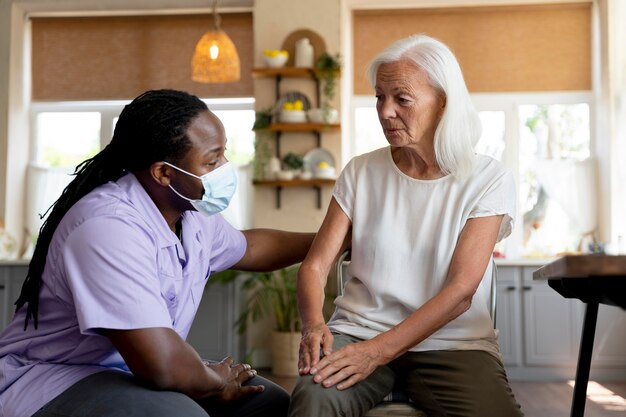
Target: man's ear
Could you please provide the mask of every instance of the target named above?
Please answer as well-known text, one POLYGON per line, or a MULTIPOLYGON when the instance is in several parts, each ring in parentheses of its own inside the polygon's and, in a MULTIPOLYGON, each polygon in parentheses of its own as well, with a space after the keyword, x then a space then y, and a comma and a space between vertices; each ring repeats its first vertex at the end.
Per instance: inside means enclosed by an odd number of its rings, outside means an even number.
POLYGON ((149 171, 150 177, 156 181, 160 185, 166 187, 170 186, 171 177, 170 177, 172 169, 168 165, 163 162, 155 162, 149 167, 149 171))

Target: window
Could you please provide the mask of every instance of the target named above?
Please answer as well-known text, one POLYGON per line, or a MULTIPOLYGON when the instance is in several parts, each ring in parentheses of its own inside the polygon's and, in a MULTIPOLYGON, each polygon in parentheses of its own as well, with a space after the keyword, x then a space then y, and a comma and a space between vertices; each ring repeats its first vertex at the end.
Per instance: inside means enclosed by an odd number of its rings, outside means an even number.
MULTIPOLYGON (((104 102, 67 102, 33 103, 32 118, 32 151, 28 170, 27 189, 27 228, 30 235, 36 235, 43 221, 40 216, 51 206, 71 180, 71 174, 79 163, 100 151, 111 139, 118 116, 127 102, 121 101, 106 101, 104 102)), ((239 179, 239 191, 225 215, 236 227, 247 227, 246 197, 247 167, 254 155, 254 135, 252 128, 255 119, 254 98, 237 98, 235 99, 204 99, 208 106, 220 119, 224 125, 228 141, 226 156, 238 167, 239 179)))
MULTIPOLYGON (((580 250, 582 242, 589 238, 596 226, 596 200, 593 196, 594 190, 595 166, 590 154, 590 109, 591 93, 581 93, 475 94, 471 95, 479 112, 483 128, 482 135, 476 146, 476 151, 501 161, 514 175, 518 189, 518 215, 513 235, 495 248, 506 257, 549 257, 560 253, 580 250)), ((388 145, 378 121, 373 97, 355 96, 352 103, 353 125, 353 140, 348 145, 352 155, 358 155, 388 145)))

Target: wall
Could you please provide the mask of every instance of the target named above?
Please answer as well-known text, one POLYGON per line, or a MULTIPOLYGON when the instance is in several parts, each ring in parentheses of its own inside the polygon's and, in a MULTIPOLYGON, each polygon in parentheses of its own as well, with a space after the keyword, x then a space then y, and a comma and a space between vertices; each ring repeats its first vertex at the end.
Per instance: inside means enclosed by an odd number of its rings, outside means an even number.
MULTIPOLYGON (((320 34, 326 44, 326 50, 332 54, 339 52, 340 47, 339 4, 336 0, 302 1, 263 0, 255 2, 254 11, 255 66, 262 67, 262 53, 264 49, 281 49, 284 39, 296 29, 310 29, 320 34)), ((306 188, 283 189, 282 194, 282 209, 276 209, 274 189, 256 187, 255 192, 255 204, 253 210, 253 224, 257 227, 275 227, 288 230, 315 231, 320 225, 330 200, 332 188, 327 186, 322 193, 322 209, 316 207, 316 194, 313 190, 306 188)), ((315 147, 315 137, 310 134, 288 134, 281 137, 281 153, 285 154, 290 151, 302 154, 315 147)), ((274 79, 256 79, 254 88, 257 101, 257 109, 263 109, 275 104, 274 79)), ((314 101, 314 92, 312 82, 305 80, 285 79, 281 85, 282 92, 296 90, 301 91, 314 101)), ((338 167, 340 164, 341 135, 337 133, 323 135, 320 147, 328 149, 334 156, 338 167)), ((334 106, 339 108, 338 96, 334 106)))
MULTIPOLYGON (((316 32, 324 39, 327 52, 334 54, 340 51, 340 21, 339 4, 338 0, 296 1, 270 0, 256 0, 253 13, 255 48, 255 67, 263 67, 262 52, 266 49, 281 49, 283 42, 291 32, 300 29, 309 29, 316 32)), ((254 191, 253 206, 253 227, 266 227, 297 231, 316 231, 321 224, 332 193, 332 187, 324 187, 322 194, 322 208, 317 209, 316 192, 309 188, 290 188, 282 190, 282 207, 277 210, 275 202, 276 196, 274 188, 256 187, 254 191)), ((247 337, 247 349, 254 352, 253 359, 255 366, 269 365, 269 333, 264 325, 251 327, 247 337)), ((285 134, 281 139, 281 151, 283 155, 290 151, 303 154, 317 145, 313 134, 285 134)), ((273 79, 260 79, 256 78, 254 87, 257 109, 264 109, 274 104, 276 100, 273 79)), ((314 101, 315 96, 312 81, 286 78, 281 84, 282 93, 294 90, 301 91, 314 101)), ((337 167, 341 164, 341 133, 323 134, 321 147, 329 150, 334 156, 337 167)), ((339 98, 336 94, 334 106, 339 109, 339 98)))

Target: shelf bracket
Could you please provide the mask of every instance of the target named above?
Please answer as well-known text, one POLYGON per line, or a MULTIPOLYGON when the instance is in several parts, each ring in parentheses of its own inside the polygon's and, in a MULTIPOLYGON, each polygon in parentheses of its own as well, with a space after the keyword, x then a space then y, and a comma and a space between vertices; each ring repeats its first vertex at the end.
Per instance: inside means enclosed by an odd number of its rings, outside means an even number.
POLYGON ((275 95, 277 101, 280 97, 280 83, 282 79, 282 75, 278 74, 277 76, 276 74, 275 91, 275 95))
POLYGON ((280 147, 281 142, 281 138, 282 132, 278 131, 277 133, 276 131, 276 157, 279 159, 281 159, 281 145, 280 147))
POLYGON ((320 209, 322 208, 322 200, 321 191, 322 191, 320 186, 314 186, 313 188, 316 190, 317 194, 317 208, 320 209))
POLYGON ((281 186, 277 186, 276 189, 276 207, 277 209, 281 209, 281 198, 282 188, 281 186))

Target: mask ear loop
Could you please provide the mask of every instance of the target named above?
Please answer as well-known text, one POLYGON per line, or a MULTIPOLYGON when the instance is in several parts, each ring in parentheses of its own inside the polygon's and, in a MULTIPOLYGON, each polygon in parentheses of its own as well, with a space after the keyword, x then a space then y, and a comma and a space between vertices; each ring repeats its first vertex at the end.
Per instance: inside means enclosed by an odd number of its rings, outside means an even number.
POLYGON ((179 171, 196 178, 198 179, 202 179, 201 177, 184 170, 166 161, 163 161, 163 163, 179 171))
MULTIPOLYGON (((202 178, 196 175, 186 171, 166 161, 163 161, 163 163, 173 168, 186 174, 196 178, 202 180, 202 178)), ((187 201, 192 202, 196 200, 186 197, 181 194, 169 184, 168 186, 171 190, 175 192, 175 194, 187 201)))

